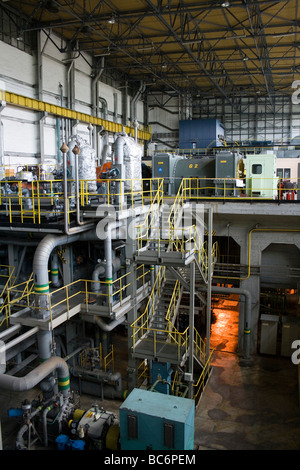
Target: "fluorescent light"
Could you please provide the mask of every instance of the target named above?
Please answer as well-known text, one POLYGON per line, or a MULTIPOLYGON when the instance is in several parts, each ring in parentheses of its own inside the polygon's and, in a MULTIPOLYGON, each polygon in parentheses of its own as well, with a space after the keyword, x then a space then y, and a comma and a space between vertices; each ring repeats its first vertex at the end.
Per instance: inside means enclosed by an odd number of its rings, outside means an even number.
POLYGON ((289 32, 291 33, 284 33, 271 36, 274 38, 281 38, 291 36, 295 34, 294 32, 289 32))
POLYGON ((202 39, 198 39, 200 40, 183 41, 182 44, 186 45, 193 44, 201 43, 202 41, 202 39))
POLYGON ((224 39, 238 39, 245 38, 248 36, 246 35, 238 35, 234 36, 227 37, 224 39))
POLYGON ((155 49, 154 48, 154 46, 152 45, 148 45, 146 46, 142 46, 137 48, 138 51, 149 50, 155 49))

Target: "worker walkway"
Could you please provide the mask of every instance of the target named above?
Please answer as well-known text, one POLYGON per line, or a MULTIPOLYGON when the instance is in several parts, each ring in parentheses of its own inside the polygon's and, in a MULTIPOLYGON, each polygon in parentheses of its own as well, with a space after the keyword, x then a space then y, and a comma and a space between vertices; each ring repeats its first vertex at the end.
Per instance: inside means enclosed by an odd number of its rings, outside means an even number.
POLYGON ((19 302, 16 296, 14 302, 10 302, 9 305, 12 309, 9 313, 9 318, 10 324, 14 324, 18 323, 27 326, 35 327, 37 326, 42 329, 52 330, 79 313, 89 315, 103 317, 109 320, 122 317, 131 309, 133 302, 141 302, 149 295, 150 289, 149 270, 144 269, 144 266, 140 266, 136 294, 134 299, 125 291, 129 288, 129 283, 125 282, 126 276, 118 279, 112 283, 104 282, 103 283, 94 281, 80 279, 66 286, 55 289, 51 289, 47 295, 49 308, 49 314, 46 319, 38 318, 37 314, 42 307, 35 307, 35 300, 42 295, 46 297, 44 294, 36 294, 33 290, 31 284, 33 284, 32 277, 26 282, 12 287, 9 292, 11 297, 19 295, 19 302), (102 292, 96 292, 92 290, 91 284, 103 284, 102 292))

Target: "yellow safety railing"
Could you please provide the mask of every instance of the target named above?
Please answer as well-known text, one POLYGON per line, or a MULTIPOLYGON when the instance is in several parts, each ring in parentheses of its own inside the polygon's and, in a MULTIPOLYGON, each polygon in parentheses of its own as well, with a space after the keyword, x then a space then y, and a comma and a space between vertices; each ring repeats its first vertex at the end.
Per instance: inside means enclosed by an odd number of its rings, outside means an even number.
POLYGON ((101 343, 100 346, 100 358, 103 370, 106 372, 109 370, 114 371, 114 352, 113 345, 111 345, 111 349, 109 353, 105 356, 103 356, 103 348, 101 343))
POLYGON ((0 294, 0 298, 2 299, 2 303, 0 306, 0 327, 2 326, 5 321, 7 327, 8 325, 9 311, 9 298, 8 289, 12 286, 13 286, 17 278, 13 275, 16 268, 8 265, 2 265, 1 264, 0 269, 2 272, 2 270, 7 271, 7 274, 0 274, 0 278, 4 278, 4 285, 0 294))
POLYGON ((147 383, 150 377, 148 361, 145 359, 138 365, 137 382, 137 386, 138 388, 142 387, 146 380, 147 383))
MULTIPOLYGON (((0 181, 0 205, 5 206, 0 209, 0 215, 8 216, 10 223, 20 219, 22 223, 29 219, 33 223, 41 223, 42 217, 55 217, 64 215, 64 197, 62 189, 61 191, 62 180, 50 180, 34 181, 26 184, 22 181, 10 181, 9 183, 5 180, 0 181)), ((75 210, 70 211, 67 206, 68 216, 70 219, 70 212, 75 212, 75 210)), ((68 196, 68 202, 72 197, 68 196)))
POLYGON ((205 342, 200 335, 196 329, 194 327, 194 355, 200 360, 201 364, 205 364, 206 347, 206 343, 205 342))
POLYGON ((207 360, 204 365, 203 369, 196 383, 193 384, 193 399, 197 402, 198 402, 201 394, 206 384, 211 370, 211 366, 213 355, 213 349, 211 349, 210 352, 209 356, 207 360))
MULTIPOLYGON (((30 280, 13 287, 9 290, 9 297, 8 302, 9 308, 22 299, 25 305, 37 314, 46 307, 41 306, 39 300, 43 299, 50 313, 50 320, 52 323, 55 310, 62 309, 68 313, 73 307, 83 303, 89 304, 99 302, 100 305, 104 305, 110 309, 117 305, 124 303, 130 297, 126 290, 131 284, 129 280, 130 271, 113 281, 96 281, 83 279, 79 279, 69 284, 42 294, 34 292, 34 287, 32 277, 30 280), (92 290, 92 285, 98 285, 99 291, 92 290)), ((137 287, 146 285, 150 277, 150 270, 143 265, 137 266, 137 287)))
POLYGON ((133 351, 141 338, 153 342, 153 351, 155 356, 157 349, 159 343, 167 343, 176 347, 178 361, 185 354, 187 353, 188 345, 188 336, 187 334, 188 328, 183 332, 179 332, 172 323, 172 319, 174 316, 174 312, 180 295, 179 291, 180 283, 176 282, 171 298, 170 305, 165 317, 165 328, 155 328, 151 327, 151 321, 155 314, 156 310, 156 302, 163 290, 165 275, 165 267, 160 267, 160 268, 153 287, 144 312, 131 324, 133 344, 133 351))
POLYGON ((16 279, 13 275, 15 270, 15 266, 4 265, 0 265, 0 282, 2 286, 2 281, 4 284, 2 290, 0 294, 0 297, 3 297, 7 289, 13 285, 16 279), (7 273, 3 274, 2 270, 3 271, 7 271, 7 273))
POLYGON ((245 200, 256 200, 260 199, 264 200, 285 199, 291 200, 295 198, 295 194, 299 189, 295 181, 289 189, 287 186, 282 189, 278 188, 279 177, 273 178, 255 177, 239 179, 229 178, 187 178, 183 178, 179 187, 180 196, 183 201, 192 200, 196 201, 206 199, 212 197, 217 200, 235 200, 238 198, 245 200))
POLYGON ((133 339, 133 347, 140 336, 142 331, 145 332, 150 325, 150 319, 154 316, 156 305, 155 306, 156 301, 160 296, 162 292, 164 281, 165 281, 166 269, 165 267, 160 267, 157 275, 151 292, 144 311, 142 315, 140 315, 136 321, 130 326, 134 328, 133 339))
POLYGON ((118 205, 121 210, 126 208, 129 206, 133 207, 136 205, 152 204, 154 199, 156 198, 157 191, 161 191, 160 186, 161 179, 157 178, 147 178, 143 179, 110 179, 88 180, 80 180, 80 202, 82 207, 88 204, 90 197, 101 197, 101 203, 109 206, 112 205, 118 205), (90 191, 91 184, 96 185, 94 184, 98 183, 97 191, 90 191))
POLYGON ((11 314, 11 310, 13 306, 19 303, 23 298, 27 297, 27 306, 29 306, 28 299, 29 299, 28 294, 32 291, 33 286, 32 273, 30 278, 26 281, 17 285, 13 284, 7 288, 7 292, 3 303, 0 309, 0 316, 5 312, 5 317, 0 324, 1 327, 5 320, 8 327, 8 320, 11 314))
POLYGON ((154 197, 152 197, 148 212, 147 213, 144 218, 144 221, 136 226, 137 253, 141 250, 146 246, 152 243, 158 243, 160 239, 160 215, 161 205, 163 201, 163 180, 158 180, 156 186, 154 197))
MULTIPOLYGON (((203 368, 199 377, 195 383, 193 383, 193 393, 192 397, 197 403, 203 390, 207 382, 209 374, 211 370, 211 366, 213 355, 214 350, 210 348, 209 356, 206 361, 206 343, 201 337, 196 329, 194 327, 194 349, 193 353, 201 362, 203 368)), ((188 385, 180 380, 179 373, 177 369, 172 380, 171 390, 171 394, 177 396, 186 397, 188 393, 188 385)))
POLYGON ((92 368, 96 367, 100 368, 106 372, 110 370, 114 372, 114 351, 112 345, 110 350, 106 356, 103 356, 103 347, 101 342, 98 347, 94 348, 86 348, 80 353, 79 358, 79 363, 81 367, 87 368, 92 367, 92 368))
MULTIPOLYGON (((8 176, 0 181, 0 215, 4 215, 8 218, 10 223, 21 220, 22 223, 30 219, 31 223, 40 224, 43 217, 52 218, 63 218, 66 211, 67 213, 67 220, 69 225, 72 214, 76 215, 76 205, 77 201, 75 187, 75 180, 68 178, 68 194, 66 200, 66 209, 63 187, 64 187, 63 180, 50 178, 41 180, 35 180, 28 182, 23 181, 20 174, 18 179, 10 180, 8 176)), ((137 205, 152 204, 158 199, 157 192, 160 200, 163 196, 162 191, 161 179, 140 179, 120 180, 113 179, 109 180, 79 180, 79 202, 82 209, 90 204, 91 198, 98 197, 99 203, 107 205, 114 205, 118 204, 121 210, 131 206, 137 205), (97 186, 97 190, 93 189, 97 186)))
POLYGON ((181 286, 179 280, 177 280, 174 287, 167 312, 165 318, 168 322, 168 327, 169 329, 173 327, 175 317, 176 313, 176 308, 181 298, 181 286))

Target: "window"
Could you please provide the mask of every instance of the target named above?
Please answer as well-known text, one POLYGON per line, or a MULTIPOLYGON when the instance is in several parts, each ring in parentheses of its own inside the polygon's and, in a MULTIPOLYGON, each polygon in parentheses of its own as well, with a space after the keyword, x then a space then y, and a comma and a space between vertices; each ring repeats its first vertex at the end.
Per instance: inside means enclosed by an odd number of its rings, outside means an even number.
POLYGON ((291 174, 291 170, 288 168, 289 169, 284 169, 284 178, 286 179, 290 179, 291 174))
POLYGON ((262 165, 260 164, 253 164, 252 167, 252 174, 262 174, 262 165))
POLYGON ((283 178, 283 169, 282 168, 278 168, 277 171, 277 177, 282 178, 283 178))

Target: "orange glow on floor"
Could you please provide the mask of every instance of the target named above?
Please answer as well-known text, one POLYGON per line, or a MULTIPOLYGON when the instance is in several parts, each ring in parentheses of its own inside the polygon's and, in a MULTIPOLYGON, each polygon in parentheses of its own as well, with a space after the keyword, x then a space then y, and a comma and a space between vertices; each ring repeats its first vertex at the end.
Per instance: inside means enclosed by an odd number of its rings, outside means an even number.
POLYGON ((232 295, 227 297, 216 299, 213 304, 211 323, 211 337, 210 339, 211 347, 216 350, 230 352, 237 352, 238 344, 238 335, 239 313, 239 297, 232 295))

